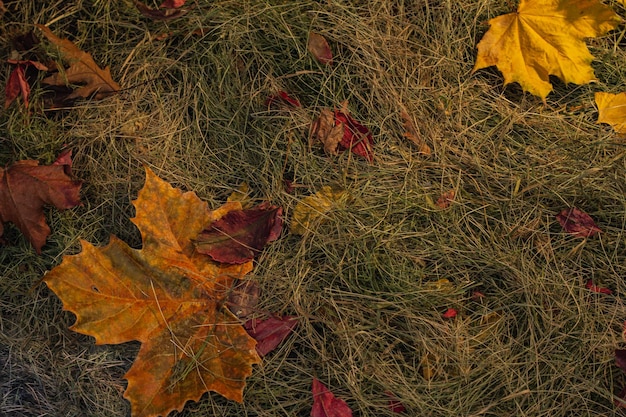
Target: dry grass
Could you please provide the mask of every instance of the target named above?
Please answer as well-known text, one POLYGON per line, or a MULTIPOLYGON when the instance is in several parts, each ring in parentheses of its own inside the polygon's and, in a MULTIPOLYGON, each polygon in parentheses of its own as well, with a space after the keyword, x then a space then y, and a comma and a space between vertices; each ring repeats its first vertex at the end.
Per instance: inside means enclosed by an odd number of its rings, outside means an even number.
POLYGON ((216 208, 243 180, 250 184, 255 198, 284 206, 287 222, 298 200, 327 184, 350 190, 351 203, 330 213, 315 231, 300 238, 286 234, 262 254, 252 274, 262 285, 261 307, 302 317, 296 333, 256 369, 246 388, 244 404, 234 404, 210 393, 180 413, 186 416, 307 416, 311 408, 310 380, 316 375, 361 416, 391 416, 384 391, 392 391, 414 416, 521 416, 624 415, 612 402, 626 380, 613 363, 613 350, 623 345, 621 334, 626 308, 621 297, 626 291, 626 145, 607 126, 597 125, 592 92, 625 90, 623 28, 591 43, 598 83, 586 86, 557 84, 546 106, 514 85, 503 88, 501 75, 490 69, 471 75, 476 46, 490 18, 512 9, 501 0, 444 1, 188 1, 196 7, 182 19, 164 23, 146 21, 128 1, 75 2, 4 1, 10 11, 0 23, 0 49, 9 56, 12 36, 29 30, 31 23, 50 23, 54 33, 70 38, 111 70, 125 90, 117 97, 44 114, 37 107, 37 88, 30 115, 14 105, 0 116, 0 164, 26 158, 50 162, 65 143, 74 150, 76 175, 84 181, 81 208, 47 214, 53 233, 39 258, 14 228, 8 226, 4 237, 13 244, 0 249, 0 414, 11 416, 128 416, 130 408, 120 394, 138 345, 95 346, 92 339, 67 330, 74 318, 38 279, 65 255, 79 250, 78 238, 103 245, 113 233, 135 246, 141 245, 130 204, 143 184, 143 164, 177 187, 194 191, 216 208), (371 165, 346 153, 334 158, 307 144, 308 126, 322 107, 338 106, 346 99, 354 116, 374 132, 376 157, 371 165), (580 240, 564 233, 553 216, 567 206, 576 206, 591 214, 603 230, 599 238, 580 240), (323 33, 335 51, 335 66, 322 68, 305 51, 308 32, 323 33), (402 109, 412 115, 420 135, 434 152, 424 157, 402 137, 402 109), (268 111, 262 102, 279 88, 290 92, 304 104, 298 111, 268 111), (458 194, 449 210, 436 210, 431 202, 451 188, 458 194), (614 290, 615 296, 594 294, 583 288, 588 279, 614 290), (462 312, 455 320, 445 320, 440 314, 451 306, 462 312), (301 185, 292 196, 284 191, 284 177, 301 185), (449 279, 451 288, 438 288, 432 282, 449 279), (154 36, 171 31, 173 36, 159 42, 154 36), (189 34, 198 27, 207 29, 203 37, 189 34), (472 300, 475 288, 486 297, 472 300))

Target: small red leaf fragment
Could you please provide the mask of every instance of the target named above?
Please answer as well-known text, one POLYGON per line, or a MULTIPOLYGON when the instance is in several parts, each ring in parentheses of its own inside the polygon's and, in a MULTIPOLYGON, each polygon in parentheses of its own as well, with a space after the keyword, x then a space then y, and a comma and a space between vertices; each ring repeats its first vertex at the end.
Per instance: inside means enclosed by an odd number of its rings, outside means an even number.
POLYGON ((158 7, 163 8, 177 8, 181 7, 185 4, 186 0, 166 0, 158 7))
POLYGON ((233 264, 241 264, 252 260, 263 248, 266 244, 275 240, 279 237, 282 230, 282 208, 269 205, 269 203, 263 203, 249 210, 241 210, 231 211, 218 220, 212 223, 196 237, 196 248, 198 252, 211 256, 215 261, 233 264))
POLYGON ((585 238, 593 236, 601 232, 601 229, 597 226, 592 218, 586 213, 575 207, 572 207, 568 209, 564 209, 556 215, 558 221, 565 231, 577 237, 585 238))
POLYGON ((30 93, 30 88, 25 78, 24 66, 19 65, 13 69, 9 76, 5 89, 5 109, 9 107, 12 103, 21 93, 25 108, 28 108, 28 100, 30 93))
POLYGON ((588 289, 593 292, 605 294, 609 294, 608 295, 612 294, 612 290, 608 288, 598 286, 594 284, 593 283, 592 279, 588 280, 585 286, 588 289))
POLYGON ((458 311, 456 309, 452 308, 448 308, 442 315, 443 318, 453 318, 457 316, 458 315, 458 311))
POLYGON ((289 336, 297 324, 297 317, 285 315, 280 318, 272 316, 266 319, 252 319, 247 321, 244 326, 249 335, 254 338, 257 342, 256 348, 257 352, 261 357, 265 356, 272 351, 283 341, 289 336))
POLYGON ((307 45, 309 52, 313 55, 316 60, 322 64, 327 65, 332 65, 333 59, 333 55, 329 45, 325 37, 321 35, 314 32, 311 32, 309 35, 308 45, 307 45))
POLYGON ((406 409, 399 399, 391 392, 389 391, 385 391, 385 394, 388 398, 388 406, 391 411, 395 413, 403 413, 407 410, 406 409))
POLYGON ((472 292, 471 299, 475 301, 479 300, 485 297, 485 294, 482 292, 478 290, 476 290, 472 292))
POLYGON ((311 412, 311 417, 352 417, 352 411, 344 400, 335 397, 333 393, 329 391, 327 387, 314 377, 312 386, 313 402, 313 406, 311 412))
POLYGON ((279 104, 283 104, 295 107, 301 107, 299 100, 290 96, 286 91, 280 91, 276 94, 271 96, 266 99, 265 104, 268 108, 269 107, 276 102, 279 104))
POLYGON ((188 10, 182 9, 166 8, 161 10, 149 8, 147 5, 136 0, 133 1, 136 7, 142 15, 151 19, 163 21, 172 20, 180 17, 187 13, 188 10))
POLYGON ((449 208, 455 197, 455 191, 456 190, 452 189, 441 194, 441 196, 437 199, 436 203, 435 203, 437 207, 443 210, 449 208))

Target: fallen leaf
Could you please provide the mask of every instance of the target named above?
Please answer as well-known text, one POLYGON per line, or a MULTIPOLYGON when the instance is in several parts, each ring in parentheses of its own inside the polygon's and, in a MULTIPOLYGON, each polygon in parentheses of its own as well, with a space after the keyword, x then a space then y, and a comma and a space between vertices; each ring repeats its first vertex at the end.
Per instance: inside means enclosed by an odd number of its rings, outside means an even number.
POLYGON ((288 105, 294 107, 301 107, 299 100, 290 96, 287 92, 281 90, 274 95, 272 95, 266 99, 265 104, 266 107, 270 107, 272 104, 277 103, 288 105))
POLYGON ((26 79, 25 72, 25 68, 28 66, 33 66, 39 70, 47 71, 49 69, 44 65, 36 61, 24 60, 7 60, 8 63, 16 65, 10 74, 5 89, 5 109, 9 107, 12 102, 21 94, 25 109, 28 107, 28 101, 30 93, 30 87, 26 79))
POLYGON ((342 190, 335 190, 328 186, 324 186, 320 191, 301 200, 295 207, 292 218, 290 231, 292 234, 301 235, 312 229, 314 223, 318 221, 327 213, 344 200, 348 195, 346 191, 342 190))
POLYGON ((327 387, 314 377, 312 385, 313 405, 311 412, 311 417, 352 417, 352 411, 344 400, 335 397, 333 393, 329 391, 327 387))
POLYGON ((186 0, 166 0, 158 7, 163 8, 179 8, 183 6, 185 4, 186 0))
POLYGON ((427 145, 418 132, 414 124, 412 119, 406 111, 402 110, 401 115, 403 122, 403 126, 406 132, 402 135, 406 138, 417 147, 419 152, 426 155, 431 155, 432 152, 430 147, 427 145))
MULTIPOLYGON (((165 21, 172 20, 178 18, 182 16, 189 11, 185 9, 170 8, 160 9, 153 9, 147 6, 147 5, 136 0, 133 0, 134 4, 139 11, 143 16, 154 20, 165 21)), ((167 1, 162 4, 169 3, 167 1)))
POLYGON ((200 231, 238 205, 233 203, 212 212, 194 193, 176 190, 146 168, 146 182, 134 203, 136 215, 132 220, 142 233, 143 249, 133 249, 114 236, 106 247, 97 248, 82 240, 82 253, 64 257, 61 264, 44 276, 44 281, 63 302, 64 309, 77 315, 72 330, 95 338, 97 344, 117 344, 135 340, 141 343, 139 353, 125 377, 129 381, 124 397, 130 401, 133 417, 166 416, 173 410, 181 411, 187 400, 197 401, 205 392, 214 391, 231 400, 242 402, 245 379, 252 373, 252 365, 261 363, 255 348, 256 343, 224 305, 229 291, 236 279, 240 279, 252 269, 252 262, 241 265, 221 265, 196 252, 192 240, 200 231))
POLYGON ((312 123, 312 136, 318 139, 323 144, 325 152, 332 155, 337 155, 339 144, 342 142, 344 134, 344 125, 340 123, 336 125, 335 120, 334 113, 328 109, 322 109, 318 118, 312 123))
POLYGON ((227 202, 239 202, 243 208, 249 208, 250 205, 251 207, 250 190, 248 185, 246 182, 242 182, 235 192, 234 190, 231 194, 227 199, 227 202))
POLYGON ((457 316, 458 315, 458 311, 456 309, 452 308, 448 308, 442 315, 443 318, 453 318, 457 316))
POLYGON ((439 209, 445 209, 449 208, 451 204, 454 200, 456 194, 454 189, 451 189, 441 194, 441 195, 437 200, 435 204, 439 209))
POLYGON ((429 352, 424 356, 420 362, 421 367, 421 371, 423 378, 427 381, 429 381, 436 375, 437 371, 434 364, 437 362, 436 358, 433 354, 429 352))
POLYGON ((242 280, 236 284, 229 295, 227 304, 230 311, 241 320, 245 320, 254 313, 258 300, 260 290, 257 282, 253 280, 242 280))
POLYGON ((282 231, 282 208, 263 203, 252 209, 231 211, 216 221, 207 226, 195 239, 196 250, 200 253, 208 255, 216 261, 233 264, 240 264, 251 261, 263 248, 267 244, 277 239, 282 231))
POLYGON ((585 238, 594 236, 599 233, 601 233, 601 229, 597 227, 597 226, 591 217, 586 213, 574 207, 567 209, 563 209, 556 217, 561 226, 565 229, 565 231, 577 237, 585 238))
POLYGON ((616 133, 626 134, 626 92, 617 94, 597 92, 595 95, 595 100, 599 113, 597 123, 605 123, 611 125, 616 133))
POLYGON ((584 84, 594 81, 594 73, 590 64, 594 58, 589 51, 585 43, 585 38, 600 36, 615 28, 621 21, 611 8, 595 0, 521 0, 517 12, 508 14, 489 20, 490 28, 478 45, 478 55, 473 71, 495 65, 503 75, 505 85, 514 82, 519 83, 524 90, 544 99, 553 89, 549 79, 549 75, 555 75, 566 83, 584 84))
POLYGON ((26 160, 20 161, 0 171, 0 237, 3 233, 3 223, 12 222, 25 236, 39 255, 45 242, 51 231, 46 222, 43 209, 43 205, 51 205, 61 210, 71 208, 80 204, 79 193, 81 186, 81 181, 74 180, 68 175, 71 158, 68 163, 56 163, 46 166, 40 166, 38 162, 33 160, 26 160))
POLYGON ((46 38, 53 44, 58 47, 63 59, 69 63, 69 67, 64 72, 55 74, 45 78, 43 81, 46 84, 56 86, 67 86, 71 84, 81 85, 70 94, 65 100, 72 100, 80 97, 87 98, 93 95, 93 98, 98 100, 109 96, 120 90, 120 86, 112 79, 109 67, 102 69, 98 67, 90 54, 82 51, 70 41, 66 39, 62 39, 53 34, 49 28, 37 23, 36 27, 40 29, 46 38))
POLYGON ((273 316, 266 319, 252 319, 246 322, 244 326, 248 332, 249 335, 257 341, 256 349, 259 356, 263 357, 272 351, 283 341, 289 336, 297 324, 297 317, 285 315, 279 318, 273 316))
POLYGON ((350 150, 355 154, 364 157, 371 163, 373 159, 373 138, 371 132, 349 115, 347 108, 347 103, 344 103, 341 110, 336 110, 332 112, 328 109, 322 109, 318 118, 312 123, 311 130, 311 137, 319 140, 323 143, 325 151, 330 154, 334 155, 338 154, 338 151, 350 150))
POLYGON ((615 349, 615 360, 616 364, 622 371, 626 373, 626 350, 619 349, 615 349))
POLYGON ((593 292, 605 294, 610 295, 613 293, 611 289, 595 285, 591 279, 589 280, 588 280, 585 286, 588 289, 593 292))
POLYGON ((307 47, 309 51, 318 62, 325 65, 332 65, 333 61, 333 55, 329 45, 325 37, 312 31, 309 35, 309 38, 307 47))
POLYGON ((389 391, 385 391, 385 394, 388 398, 388 407, 392 412, 397 413, 402 413, 406 412, 406 409, 399 399, 392 393, 389 391))
POLYGON ((425 288, 430 291, 436 291, 446 293, 450 293, 456 290, 455 289, 454 284, 449 281, 449 280, 445 278, 441 278, 436 281, 429 281, 425 283, 425 288))

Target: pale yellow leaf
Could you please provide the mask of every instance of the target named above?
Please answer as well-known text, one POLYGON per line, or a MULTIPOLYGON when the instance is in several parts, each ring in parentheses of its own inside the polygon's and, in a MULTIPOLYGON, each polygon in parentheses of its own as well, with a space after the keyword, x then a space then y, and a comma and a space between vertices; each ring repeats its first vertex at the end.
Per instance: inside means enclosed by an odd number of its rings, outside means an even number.
POLYGON ((349 194, 344 190, 335 190, 328 186, 324 186, 321 190, 313 195, 304 198, 295 206, 290 230, 292 234, 301 235, 312 228, 323 216, 345 200, 349 194))

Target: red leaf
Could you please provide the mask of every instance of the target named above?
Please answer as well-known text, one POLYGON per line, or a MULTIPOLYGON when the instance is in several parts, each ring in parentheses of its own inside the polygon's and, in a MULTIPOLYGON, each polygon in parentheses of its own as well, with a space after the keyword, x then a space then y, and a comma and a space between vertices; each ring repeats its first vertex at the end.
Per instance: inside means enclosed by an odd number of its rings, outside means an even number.
POLYGON ((615 352, 615 357, 616 365, 624 372, 626 372, 626 350, 620 349, 616 349, 615 352))
POLYGON ((326 39, 322 35, 312 32, 309 34, 309 38, 307 47, 309 51, 319 63, 326 65, 332 65, 333 55, 329 45, 326 39))
POLYGON ((166 0, 158 7, 163 8, 177 8, 181 7, 185 4, 186 0, 166 0))
POLYGON ((385 393, 389 399, 388 402, 388 406, 391 411, 397 413, 403 413, 407 410, 406 409, 402 403, 400 401, 394 394, 389 391, 385 391, 385 393))
POLYGON ((585 286, 588 289, 593 292, 605 294, 609 294, 608 295, 612 294, 612 290, 609 289, 604 287, 600 287, 594 284, 592 280, 590 280, 592 279, 588 280, 585 286))
POLYGON ((264 104, 268 107, 271 106, 275 102, 286 104, 295 107, 301 107, 299 100, 290 96, 289 94, 284 91, 279 91, 278 93, 267 98, 264 104))
POLYGON ((442 315, 443 318, 453 318, 457 316, 458 315, 458 311, 456 309, 452 308, 448 308, 442 315))
POLYGON ((28 108, 28 100, 30 92, 30 88, 25 78, 24 66, 19 65, 13 69, 9 76, 5 89, 5 109, 9 107, 14 100, 21 94, 24 102, 24 107, 28 108))
POLYGON ((348 406, 344 400, 336 398, 320 381, 315 378, 314 377, 312 386, 313 400, 313 406, 311 412, 311 417, 352 417, 352 411, 348 406))
POLYGON ((3 223, 12 222, 26 237, 35 249, 37 253, 41 253, 41 249, 50 233, 50 227, 46 224, 43 205, 52 205, 59 209, 67 209, 80 205, 79 192, 82 182, 71 179, 67 172, 68 167, 71 161, 66 154, 62 154, 60 163, 41 167, 37 161, 29 160, 20 161, 0 171, 0 237, 3 233, 3 223))
POLYGON ((351 150, 354 153, 365 158, 371 163, 373 159, 373 138, 371 132, 364 126, 359 123, 348 114, 338 110, 335 110, 334 114, 335 118, 335 125, 344 124, 344 128, 343 137, 339 145, 340 148, 351 150))
POLYGON ((617 407, 622 408, 626 408, 626 387, 624 387, 617 395, 617 399, 614 400, 614 405, 617 407))
POLYGON ((161 10, 156 10, 149 7, 147 5, 136 0, 133 1, 135 5, 142 15, 151 19, 165 21, 174 19, 178 18, 187 13, 188 10, 182 9, 177 9, 169 8, 161 10))
POLYGON ((480 300, 480 299, 485 297, 485 294, 482 292, 478 290, 475 290, 472 292, 471 299, 475 301, 480 300))
POLYGON ((597 226, 592 218, 586 213, 574 207, 567 209, 563 209, 556 217, 561 226, 569 233, 582 238, 591 237, 601 232, 601 229, 597 226))
POLYGON ((211 224, 199 234, 195 242, 197 251, 210 256, 217 262, 236 264, 242 264, 251 260, 261 251, 266 244, 277 239, 282 231, 282 208, 269 205, 269 203, 263 203, 249 210, 238 210, 229 212, 221 218, 211 224))
POLYGON ((247 321, 244 326, 250 336, 254 338, 257 342, 256 348, 257 352, 261 357, 265 356, 272 351, 283 341, 288 337, 297 324, 297 318, 294 316, 284 316, 281 318, 275 317, 271 317, 263 320, 253 319, 247 321))

